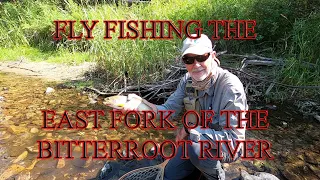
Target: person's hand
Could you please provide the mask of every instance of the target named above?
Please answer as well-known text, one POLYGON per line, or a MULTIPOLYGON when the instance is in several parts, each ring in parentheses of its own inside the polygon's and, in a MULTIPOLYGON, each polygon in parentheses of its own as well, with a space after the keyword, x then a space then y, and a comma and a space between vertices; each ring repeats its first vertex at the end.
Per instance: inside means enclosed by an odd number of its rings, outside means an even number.
POLYGON ((185 130, 183 126, 182 128, 181 128, 177 130, 177 134, 175 140, 177 142, 181 140, 186 139, 184 138, 188 135, 185 130))

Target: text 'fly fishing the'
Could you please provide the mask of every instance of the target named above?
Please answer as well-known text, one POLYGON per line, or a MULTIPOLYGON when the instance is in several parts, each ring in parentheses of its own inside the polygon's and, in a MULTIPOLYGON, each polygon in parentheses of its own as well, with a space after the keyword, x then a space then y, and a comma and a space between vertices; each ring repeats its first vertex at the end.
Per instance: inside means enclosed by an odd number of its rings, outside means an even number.
MULTIPOLYGON (((178 20, 176 24, 170 20, 103 20, 103 38, 106 40, 110 40, 113 38, 113 34, 118 35, 117 39, 124 40, 141 39, 145 40, 146 39, 167 40, 174 39, 174 35, 181 39, 185 36, 194 39, 199 38, 203 31, 202 22, 199 20, 189 20, 191 21, 178 20), (191 36, 193 29, 198 36, 191 36)), ((256 20, 209 20, 207 23, 207 27, 213 31, 212 40, 219 40, 221 37, 226 40, 234 39, 237 40, 251 40, 256 39, 257 34, 255 32, 256 20)), ((65 37, 70 40, 80 40, 82 39, 91 40, 95 38, 94 33, 95 26, 101 21, 92 19, 90 23, 88 20, 81 20, 78 22, 75 20, 55 20, 54 23, 55 27, 55 31, 53 35, 53 40, 60 40, 65 37), (79 26, 82 28, 81 33, 76 33, 75 29, 79 26)))

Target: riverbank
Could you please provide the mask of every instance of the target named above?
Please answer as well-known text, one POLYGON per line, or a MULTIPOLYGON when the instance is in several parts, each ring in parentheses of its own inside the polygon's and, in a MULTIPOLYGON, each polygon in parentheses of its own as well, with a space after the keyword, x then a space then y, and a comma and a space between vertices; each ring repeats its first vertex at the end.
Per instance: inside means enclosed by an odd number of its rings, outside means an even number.
POLYGON ((0 62, 0 72, 6 72, 15 73, 23 76, 32 77, 42 78, 51 81, 63 81, 80 80, 85 78, 85 73, 90 71, 95 68, 96 64, 92 62, 86 62, 78 65, 74 64, 75 65, 56 63, 49 63, 44 61, 40 62, 35 62, 21 59, 23 60, 0 62))

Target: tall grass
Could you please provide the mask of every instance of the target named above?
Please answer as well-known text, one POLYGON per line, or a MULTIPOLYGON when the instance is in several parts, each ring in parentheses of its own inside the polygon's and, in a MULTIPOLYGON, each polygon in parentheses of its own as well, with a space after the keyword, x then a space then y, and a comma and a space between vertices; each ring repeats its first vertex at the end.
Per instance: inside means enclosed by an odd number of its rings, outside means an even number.
MULTIPOLYGON (((205 34, 212 35, 212 29, 206 26, 208 20, 234 19, 257 20, 256 31, 259 37, 253 41, 220 40, 216 41, 217 50, 227 50, 234 53, 250 53, 270 47, 274 49, 267 56, 283 56, 289 60, 286 68, 282 70, 280 80, 287 83, 309 85, 318 83, 319 69, 299 68, 304 61, 316 64, 319 68, 319 25, 320 3, 316 0, 268 0, 264 1, 250 0, 153 0, 149 3, 135 4, 131 7, 119 4, 119 7, 107 0, 51 0, 47 1, 41 0, 30 1, 26 0, 21 0, 14 3, 1 3, 0 8, 0 60, 17 59, 22 55, 31 60, 41 60, 67 62, 98 61, 107 73, 107 77, 111 80, 127 71, 132 81, 146 82, 161 79, 165 68, 178 56, 182 40, 176 37, 172 40, 117 40, 118 34, 114 32, 112 41, 103 39, 104 33, 104 27, 103 20, 170 20, 174 22, 178 20, 201 20, 205 34), (95 38, 91 40, 68 40, 64 37, 61 41, 54 41, 52 37, 54 30, 53 20, 100 20, 93 32, 95 38), (31 49, 26 54, 18 49, 31 49)), ((82 27, 78 23, 75 30, 77 35, 83 31, 82 27)))

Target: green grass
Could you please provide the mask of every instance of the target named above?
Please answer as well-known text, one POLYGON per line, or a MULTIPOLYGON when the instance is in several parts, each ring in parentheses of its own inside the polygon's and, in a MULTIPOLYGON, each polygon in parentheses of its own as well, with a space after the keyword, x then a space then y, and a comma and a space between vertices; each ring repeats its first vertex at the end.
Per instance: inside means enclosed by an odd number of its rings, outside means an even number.
POLYGON ((65 50, 63 51, 50 52, 50 53, 46 52, 42 52, 37 48, 30 47, 24 46, 19 47, 7 48, 0 47, 0 61, 8 61, 25 60, 34 61, 36 62, 43 61, 55 63, 74 64, 79 64, 85 62, 90 61, 90 57, 89 53, 85 52, 70 52, 65 50))
MULTIPOLYGON (((80 63, 84 61, 98 61, 105 69, 109 81, 127 71, 132 82, 149 82, 163 78, 163 70, 178 56, 182 41, 178 38, 171 40, 117 40, 118 33, 113 33, 113 40, 103 40, 104 28, 102 20, 170 20, 174 22, 178 20, 201 20, 203 25, 203 33, 211 36, 213 32, 206 24, 208 20, 237 19, 249 20, 253 19, 257 20, 256 32, 259 34, 257 40, 246 41, 228 40, 219 40, 215 42, 217 46, 216 50, 226 50, 230 53, 253 53, 268 48, 273 49, 264 54, 265 56, 282 57, 288 60, 284 69, 280 72, 279 81, 294 85, 319 85, 319 47, 320 7, 320 1, 316 0, 267 0, 262 2, 257 0, 153 0, 149 3, 135 4, 130 7, 123 5, 117 6, 102 0, 89 1, 85 0, 37 0, 33 1, 21 0, 16 3, 1 3, 0 8, 0 60, 17 60, 22 57, 34 61, 42 61, 68 63, 80 63), (54 29, 53 20, 100 20, 95 28, 93 34, 95 36, 94 40, 82 40, 78 41, 63 39, 59 41, 53 41, 52 36, 54 29), (304 61, 315 64, 316 68, 305 68, 304 61)), ((75 28, 76 34, 83 32, 79 22, 75 28)))

